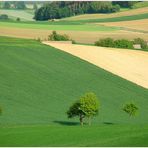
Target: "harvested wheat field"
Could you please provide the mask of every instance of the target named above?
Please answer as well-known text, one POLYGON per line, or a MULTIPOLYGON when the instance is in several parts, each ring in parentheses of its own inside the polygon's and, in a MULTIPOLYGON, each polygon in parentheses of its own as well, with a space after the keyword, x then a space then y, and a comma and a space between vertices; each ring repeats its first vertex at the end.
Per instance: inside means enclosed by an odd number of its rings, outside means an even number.
POLYGON ((107 26, 122 27, 133 29, 141 30, 146 31, 148 31, 148 19, 143 19, 141 20, 126 21, 116 22, 100 23, 96 23, 100 25, 101 24, 107 26))
MULTIPOLYGON (((148 34, 143 33, 139 32, 135 32, 120 30, 112 32, 100 32, 80 31, 58 31, 58 33, 65 34, 69 35, 71 38, 77 42, 82 43, 93 43, 101 38, 103 38, 110 37, 115 39, 119 39, 123 38, 132 40, 132 39, 140 37, 146 40, 148 40, 148 34)), ((40 38, 44 40, 47 39, 49 34, 51 34, 52 30, 34 29, 26 29, 16 28, 4 27, 0 27, 0 35, 3 36, 9 36, 13 37, 26 38, 35 39, 40 38)))
POLYGON ((63 20, 80 20, 91 19, 106 18, 111 18, 124 16, 128 16, 141 14, 148 13, 148 7, 144 7, 144 8, 133 9, 126 11, 120 12, 109 14, 87 14, 75 16, 62 19, 63 20))
POLYGON ((146 88, 148 88, 148 52, 131 50, 123 49, 108 48, 100 47, 89 46, 79 45, 59 43, 44 41, 43 44, 49 45, 71 54, 89 62, 106 70, 121 77, 133 82, 137 84, 146 88))

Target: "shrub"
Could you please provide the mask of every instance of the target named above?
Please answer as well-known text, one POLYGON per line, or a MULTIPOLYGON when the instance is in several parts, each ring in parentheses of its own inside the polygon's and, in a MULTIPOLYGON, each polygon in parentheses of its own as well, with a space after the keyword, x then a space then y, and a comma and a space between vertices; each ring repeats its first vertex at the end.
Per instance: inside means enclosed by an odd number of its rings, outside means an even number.
POLYGON ((138 107, 133 103, 128 103, 130 104, 125 104, 122 110, 128 114, 129 114, 130 117, 135 116, 138 110, 138 107))
POLYGON ((118 48, 122 48, 133 49, 134 47, 133 46, 133 42, 125 39, 118 39, 120 40, 115 40, 114 43, 114 47, 118 48))
POLYGON ((136 44, 140 44, 141 48, 144 49, 148 49, 148 46, 146 41, 140 38, 135 38, 137 39, 134 39, 133 43, 136 44))
POLYGON ((0 17, 0 19, 7 20, 8 19, 8 15, 4 14, 1 14, 0 17))
POLYGON ((110 47, 114 47, 114 40, 111 38, 107 38, 103 39, 99 39, 101 40, 95 42, 96 47, 97 46, 110 47))
POLYGON ((16 20, 16 21, 20 21, 20 20, 19 16, 16 20))
POLYGON ((69 41, 70 40, 69 36, 65 35, 66 34, 62 35, 56 33, 58 32, 54 31, 53 31, 51 35, 50 33, 48 40, 55 41, 69 41))
POLYGON ((74 40, 72 40, 72 44, 76 44, 76 41, 74 40))
POLYGON ((96 47, 97 46, 108 47, 123 48, 133 49, 134 47, 133 46, 133 42, 125 39, 115 40, 114 40, 111 38, 107 38, 103 39, 99 39, 101 40, 95 42, 96 47))

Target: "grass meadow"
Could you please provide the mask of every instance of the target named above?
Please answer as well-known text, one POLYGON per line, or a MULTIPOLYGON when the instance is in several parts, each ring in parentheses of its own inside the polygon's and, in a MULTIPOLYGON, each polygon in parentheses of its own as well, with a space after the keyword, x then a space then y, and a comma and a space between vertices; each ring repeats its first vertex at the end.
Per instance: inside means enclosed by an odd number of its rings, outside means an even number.
POLYGON ((118 27, 109 27, 101 26, 100 24, 100 26, 88 24, 74 25, 71 24, 65 25, 65 23, 63 24, 58 23, 60 24, 41 23, 43 24, 39 23, 23 23, 7 22, 0 22, 0 26, 10 27, 9 26, 16 28, 20 28, 25 29, 25 28, 30 29, 37 29, 52 30, 62 30, 77 31, 114 31, 119 30, 118 27))
POLYGON ((148 109, 147 105, 148 101, 148 90, 108 72, 98 67, 71 55, 49 46, 43 45, 39 42, 32 40, 4 37, 0 37, 0 89, 0 104, 3 109, 3 113, 0 117, 0 146, 147 146, 148 130, 147 122, 148 120, 148 109), (73 119, 68 119, 66 115, 66 111, 72 103, 85 93, 90 91, 94 92, 98 96, 101 106, 98 116, 93 119, 92 126, 85 125, 84 127, 80 127, 77 117, 73 119), (133 101, 139 108, 139 112, 136 117, 130 118, 127 114, 122 111, 123 104, 133 101))

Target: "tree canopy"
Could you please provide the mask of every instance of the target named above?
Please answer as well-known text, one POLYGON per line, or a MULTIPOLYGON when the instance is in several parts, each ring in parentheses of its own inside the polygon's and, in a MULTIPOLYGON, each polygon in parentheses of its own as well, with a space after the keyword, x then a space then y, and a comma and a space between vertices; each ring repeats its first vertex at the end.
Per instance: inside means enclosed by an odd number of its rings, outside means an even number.
POLYGON ((133 103, 128 103, 130 104, 125 104, 124 108, 123 106, 123 111, 125 111, 128 115, 129 113, 130 118, 131 116, 135 116, 138 110, 138 107, 133 103))
POLYGON ((92 1, 85 2, 81 1, 77 2, 71 1, 61 1, 59 2, 53 2, 47 3, 36 11, 35 14, 34 18, 37 20, 43 20, 54 19, 58 19, 60 18, 72 16, 80 14, 91 13, 107 13, 116 12, 120 10, 120 6, 117 4, 113 5, 112 2, 98 2, 92 1))
POLYGON ((68 118, 72 118, 78 116, 80 121, 80 124, 83 125, 83 120, 86 116, 89 120, 89 126, 91 123, 91 118, 94 116, 98 114, 99 108, 99 102, 95 94, 93 93, 88 93, 83 96, 72 105, 67 112, 68 118))

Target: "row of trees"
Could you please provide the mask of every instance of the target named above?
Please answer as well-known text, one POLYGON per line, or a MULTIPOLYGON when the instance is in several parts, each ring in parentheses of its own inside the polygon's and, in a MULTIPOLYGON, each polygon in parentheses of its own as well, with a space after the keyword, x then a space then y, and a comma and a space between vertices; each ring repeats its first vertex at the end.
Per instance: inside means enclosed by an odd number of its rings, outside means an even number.
POLYGON ((134 4, 140 2, 138 1, 114 1, 111 3, 120 5, 120 7, 125 8, 133 8, 134 4))
MULTIPOLYGON (((99 109, 100 109, 100 105, 99 101, 97 97, 94 93, 90 92, 92 93, 88 93, 83 96, 73 104, 72 105, 67 112, 68 118, 79 117, 80 123, 82 126, 84 123, 84 119, 86 118, 90 119, 88 121, 89 125, 91 125, 91 120, 94 116, 98 115, 99 109)), ((130 117, 135 116, 138 110, 138 107, 133 103, 128 103, 130 104, 125 104, 122 109, 124 112, 128 113, 130 117)))
MULTIPOLYGON (((0 8, 5 9, 26 9, 27 7, 25 2, 23 1, 13 1, 15 2, 11 1, 13 2, 5 1, 7 2, 2 2, 0 8)), ((33 9, 36 10, 38 9, 37 3, 34 2, 32 5, 33 5, 33 9)))
POLYGON ((118 4, 114 4, 113 6, 112 2, 103 2, 96 1, 98 2, 92 1, 93 2, 89 1, 85 2, 81 1, 77 2, 72 1, 68 2, 64 1, 59 1, 61 2, 55 2, 44 4, 44 6, 36 10, 34 18, 37 20, 43 20, 54 19, 58 19, 60 18, 72 16, 80 14, 91 13, 109 13, 116 12, 120 10, 120 6, 118 4))
POLYGON ((17 9, 26 9, 26 6, 24 1, 22 1, 10 2, 6 1, 5 3, 4 1, 2 8, 4 9, 8 9, 12 8, 17 9))
POLYGON ((95 45, 98 46, 108 47, 121 48, 134 49, 134 45, 137 44, 139 44, 141 47, 141 49, 148 49, 147 41, 144 40, 140 38, 137 38, 132 41, 125 39, 121 39, 115 40, 111 38, 103 38, 105 39, 100 39, 100 40, 95 42, 95 45))

